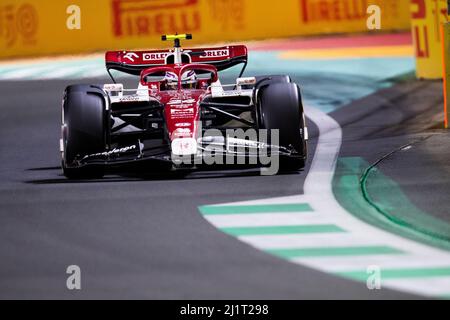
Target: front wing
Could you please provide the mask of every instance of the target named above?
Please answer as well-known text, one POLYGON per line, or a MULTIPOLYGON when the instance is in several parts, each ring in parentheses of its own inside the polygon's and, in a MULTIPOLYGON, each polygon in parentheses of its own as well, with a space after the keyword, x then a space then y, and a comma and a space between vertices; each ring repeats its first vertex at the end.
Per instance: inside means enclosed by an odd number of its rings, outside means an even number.
POLYGON ((204 137, 198 142, 196 154, 187 155, 175 155, 169 145, 163 145, 147 148, 140 142, 134 144, 108 150, 98 153, 80 156, 76 160, 70 167, 101 166, 117 166, 138 164, 155 161, 164 162, 172 162, 175 167, 180 166, 186 167, 190 164, 195 167, 204 165, 233 163, 234 164, 247 164, 259 166, 267 164, 267 160, 273 157, 289 157, 305 159, 304 155, 300 154, 293 149, 263 143, 255 141, 233 138, 227 139, 220 137, 204 137))

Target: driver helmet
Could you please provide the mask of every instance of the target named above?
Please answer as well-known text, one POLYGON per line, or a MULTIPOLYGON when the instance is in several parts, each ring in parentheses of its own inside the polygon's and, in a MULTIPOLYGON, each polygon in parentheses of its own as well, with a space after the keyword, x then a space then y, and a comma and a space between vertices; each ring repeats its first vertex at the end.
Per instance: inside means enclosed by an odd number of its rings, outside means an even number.
POLYGON ((182 79, 181 84, 182 82, 182 87, 186 89, 192 89, 196 87, 197 82, 197 78, 196 74, 194 70, 189 70, 182 75, 182 79))
MULTIPOLYGON (((181 84, 182 84, 182 88, 189 89, 195 88, 197 83, 197 78, 196 74, 194 70, 189 70, 182 75, 181 84)), ((169 71, 165 73, 164 81, 165 80, 166 81, 166 85, 167 89, 172 90, 176 90, 178 85, 178 76, 174 73, 169 71)))
POLYGON ((178 77, 175 73, 171 72, 166 72, 164 77, 164 81, 165 79, 167 89, 172 90, 176 90, 178 85, 178 77))

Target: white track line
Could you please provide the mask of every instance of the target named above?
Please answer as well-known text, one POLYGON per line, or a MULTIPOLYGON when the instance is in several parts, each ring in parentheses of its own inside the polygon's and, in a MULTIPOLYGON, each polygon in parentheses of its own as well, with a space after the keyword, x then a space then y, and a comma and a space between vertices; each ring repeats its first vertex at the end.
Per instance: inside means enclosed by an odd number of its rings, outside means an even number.
POLYGON ((312 212, 303 212, 299 213, 272 213, 250 214, 235 214, 232 219, 231 219, 225 215, 220 215, 204 216, 208 221, 219 228, 232 227, 245 227, 268 226, 274 225, 274 217, 276 217, 276 222, 280 225, 295 225, 318 224, 322 223, 321 217, 318 217, 316 213, 312 212))
MULTIPOLYGON (((241 236, 237 237, 242 241, 248 243, 255 247, 268 250, 275 249, 302 248, 331 247, 349 247, 355 245, 355 238, 352 234, 345 233, 333 234, 331 243, 330 238, 330 234, 326 234, 302 234, 294 235, 296 234, 282 235, 263 235, 241 236)), ((378 241, 379 240, 368 237, 360 237, 357 241, 358 246, 379 246, 383 244, 378 241)))
POLYGON ((414 279, 412 282, 411 279, 407 279, 385 280, 383 284, 388 287, 401 291, 405 291, 417 294, 418 295, 424 295, 424 288, 426 288, 426 294, 432 296, 436 296, 447 295, 448 299, 450 296, 450 277, 435 277, 437 278, 418 279, 414 279))
MULTIPOLYGON (((443 257, 414 255, 414 254, 407 253, 403 255, 389 254, 384 254, 365 256, 347 256, 325 257, 318 257, 296 258, 291 259, 291 261, 306 265, 313 268, 332 273, 343 272, 357 270, 366 270, 367 267, 373 265, 379 266, 382 269, 419 268, 448 267, 450 264, 450 258, 441 259, 443 257)), ((377 245, 380 245, 379 241, 377 245)))

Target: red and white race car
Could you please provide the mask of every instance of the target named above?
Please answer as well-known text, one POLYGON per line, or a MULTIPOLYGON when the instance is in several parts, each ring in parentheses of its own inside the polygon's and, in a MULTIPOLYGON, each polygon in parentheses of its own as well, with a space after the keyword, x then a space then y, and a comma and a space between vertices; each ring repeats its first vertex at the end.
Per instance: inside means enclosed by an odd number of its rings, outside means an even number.
POLYGON ((304 167, 307 151, 307 136, 300 89, 287 75, 242 77, 248 59, 246 46, 240 45, 198 49, 181 49, 180 40, 193 38, 190 34, 162 36, 163 40, 174 40, 174 49, 143 51, 114 51, 106 53, 106 68, 114 83, 101 85, 71 85, 66 88, 63 100, 60 148, 62 156, 62 166, 65 176, 73 179, 102 177, 107 166, 119 169, 126 165, 140 163, 151 169, 156 162, 167 164, 166 169, 195 168, 205 165, 239 164, 246 165, 266 166, 276 157, 282 171, 300 169, 304 167), (111 76, 111 69, 139 76, 139 85, 133 89, 126 89, 111 76), (225 85, 220 82, 218 72, 239 64, 244 64, 240 74, 234 83, 225 85))

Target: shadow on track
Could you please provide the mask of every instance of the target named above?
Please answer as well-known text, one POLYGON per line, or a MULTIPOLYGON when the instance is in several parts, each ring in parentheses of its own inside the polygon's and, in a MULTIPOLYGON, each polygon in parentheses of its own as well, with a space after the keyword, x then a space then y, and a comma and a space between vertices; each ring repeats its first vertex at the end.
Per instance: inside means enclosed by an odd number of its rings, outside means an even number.
MULTIPOLYGON (((220 170, 215 169, 207 170, 190 170, 184 169, 176 171, 165 172, 131 171, 118 173, 116 172, 107 172, 105 177, 100 179, 90 179, 70 180, 66 178, 61 174, 58 174, 58 178, 40 179, 36 179, 24 181, 24 183, 37 185, 48 184, 66 184, 89 183, 115 183, 135 181, 189 180, 202 179, 227 178, 261 176, 260 170, 257 168, 252 168, 250 169, 242 169, 238 170, 234 169, 220 170)), ((26 170, 28 171, 40 171, 61 170, 61 167, 46 167, 44 168, 32 168, 26 170)), ((301 174, 303 170, 296 172, 289 172, 277 173, 280 175, 301 174)))
POLYGON ((30 168, 25 171, 48 171, 55 170, 59 170, 62 168, 59 166, 56 166, 52 167, 44 167, 30 168))

